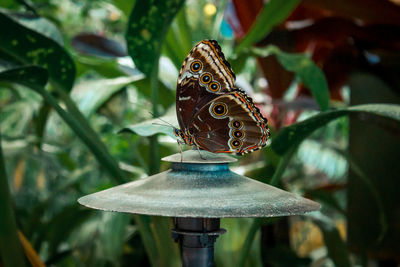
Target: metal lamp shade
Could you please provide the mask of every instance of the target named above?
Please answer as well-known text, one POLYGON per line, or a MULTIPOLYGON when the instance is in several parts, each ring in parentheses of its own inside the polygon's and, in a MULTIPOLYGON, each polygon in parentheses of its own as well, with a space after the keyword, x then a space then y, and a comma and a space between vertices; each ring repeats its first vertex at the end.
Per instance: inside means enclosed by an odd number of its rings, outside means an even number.
POLYGON ((164 158, 163 160, 172 162, 172 169, 140 180, 128 183, 82 197, 78 200, 80 204, 95 209, 128 213, 175 217, 210 218, 237 217, 267 217, 297 215, 319 209, 320 205, 315 202, 235 173, 229 170, 228 164, 237 160, 225 155, 208 153, 202 150, 201 154, 204 159, 200 157, 199 152, 191 150, 164 158))

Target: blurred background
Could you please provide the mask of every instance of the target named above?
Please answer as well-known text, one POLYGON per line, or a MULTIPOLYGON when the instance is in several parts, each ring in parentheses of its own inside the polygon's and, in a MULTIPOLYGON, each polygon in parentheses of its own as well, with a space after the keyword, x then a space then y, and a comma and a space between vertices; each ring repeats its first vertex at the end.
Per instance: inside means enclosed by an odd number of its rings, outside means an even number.
POLYGON ((222 227, 228 230, 216 243, 216 266, 399 266, 400 258, 400 122, 400 2, 396 0, 268 0, 199 1, 191 0, 149 0, 145 1, 101 0, 82 1, 68 0, 1 0, 0 7, 0 104, 1 111, 0 196, 0 266, 180 266, 179 249, 170 236, 171 221, 166 218, 99 212, 77 205, 78 197, 168 169, 169 165, 160 161, 161 157, 180 152, 169 127, 151 125, 151 119, 161 116, 172 123, 176 122, 175 93, 178 70, 192 47, 203 39, 217 39, 237 76, 237 85, 247 92, 270 122, 271 142, 265 149, 242 157, 232 168, 235 172, 310 198, 322 204, 321 211, 305 216, 268 219, 222 219, 222 227))

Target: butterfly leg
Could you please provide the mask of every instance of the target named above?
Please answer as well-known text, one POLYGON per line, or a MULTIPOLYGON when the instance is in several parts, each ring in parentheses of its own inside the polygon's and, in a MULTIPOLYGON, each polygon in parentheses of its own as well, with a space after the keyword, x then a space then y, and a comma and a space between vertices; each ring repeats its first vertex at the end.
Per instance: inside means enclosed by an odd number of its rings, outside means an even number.
POLYGON ((180 150, 181 158, 181 164, 183 160, 183 154, 182 150, 181 143, 178 139, 177 142, 180 150))
POLYGON ((206 158, 205 158, 201 155, 200 150, 198 146, 196 146, 197 149, 200 157, 202 160, 206 160, 206 158))

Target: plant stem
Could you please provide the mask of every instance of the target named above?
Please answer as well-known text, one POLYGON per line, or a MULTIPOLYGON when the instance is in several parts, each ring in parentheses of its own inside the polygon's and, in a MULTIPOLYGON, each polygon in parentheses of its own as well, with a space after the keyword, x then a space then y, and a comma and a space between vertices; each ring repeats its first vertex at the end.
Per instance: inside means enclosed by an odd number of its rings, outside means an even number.
POLYGON ((47 121, 51 110, 51 106, 45 101, 43 101, 41 108, 40 108, 38 116, 37 115, 36 120, 35 129, 37 138, 36 145, 39 148, 41 148, 43 141, 44 133, 46 126, 47 121))
POLYGON ((293 155, 297 148, 297 146, 293 146, 287 152, 280 160, 276 169, 269 183, 270 185, 274 186, 278 186, 283 175, 293 155))
POLYGON ((25 257, 18 237, 16 224, 14 212, 12 206, 11 197, 9 187, 1 145, 1 132, 0 134, 0 219, 0 254, 4 267, 25 266, 25 257))
MULTIPOLYGON (((159 116, 158 105, 159 100, 158 83, 158 72, 159 60, 157 59, 154 64, 150 78, 151 99, 152 101, 152 112, 154 118, 159 116)), ((160 155, 159 150, 158 135, 154 135, 149 137, 150 141, 150 154, 149 175, 151 175, 160 172, 160 155)))
POLYGON ((262 220, 262 218, 255 218, 252 223, 248 233, 247 234, 244 244, 242 248, 238 263, 238 266, 245 266, 246 261, 248 257, 248 255, 254 240, 257 232, 259 230, 262 220))

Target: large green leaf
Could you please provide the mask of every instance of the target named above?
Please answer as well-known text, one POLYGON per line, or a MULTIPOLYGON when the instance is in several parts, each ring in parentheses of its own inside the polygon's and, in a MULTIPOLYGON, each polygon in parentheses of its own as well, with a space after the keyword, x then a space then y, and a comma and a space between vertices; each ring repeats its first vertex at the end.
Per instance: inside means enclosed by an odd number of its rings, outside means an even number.
POLYGON ((297 146, 299 144, 313 132, 317 129, 324 126, 331 121, 343 116, 350 115, 348 114, 365 113, 390 118, 400 122, 400 105, 390 104, 368 104, 364 105, 360 105, 342 109, 325 112, 320 113, 312 117, 284 128, 273 137, 271 147, 279 154, 283 155, 292 148, 297 146))
POLYGON ((22 65, 37 65, 46 69, 49 73, 49 78, 55 86, 69 92, 74 82, 75 72, 75 67, 73 61, 69 55, 60 44, 44 35, 21 24, 6 14, 2 11, 0 11, 0 26, 2 30, 0 32, 0 51, 10 55, 22 65))
POLYGON ((37 32, 55 41, 60 45, 63 46, 64 44, 63 38, 61 33, 55 25, 50 21, 45 18, 41 17, 33 16, 31 14, 19 13, 11 13, 13 14, 8 14, 15 20, 21 24, 32 30, 37 32))
POLYGON ((72 91, 71 94, 72 99, 78 104, 79 108, 86 117, 90 116, 92 114, 101 106, 110 99, 112 95, 113 95, 126 86, 137 80, 142 78, 140 74, 137 76, 125 77, 121 77, 113 79, 98 79, 94 80, 84 81, 76 85, 72 91))
POLYGON ((177 119, 175 113, 169 112, 167 115, 140 123, 128 126, 122 129, 120 132, 126 132, 135 133, 142 136, 151 136, 160 133, 165 134, 175 139, 176 137, 173 132, 173 127, 176 127, 177 123, 177 119), (167 124, 166 122, 170 123, 171 125, 167 124))
POLYGON ((263 38, 277 25, 287 18, 294 9, 298 4, 301 0, 288 0, 284 1, 278 0, 271 0, 267 1, 263 8, 258 15, 253 25, 247 34, 239 44, 236 48, 235 52, 237 55, 241 52, 255 43, 259 41, 263 38))
POLYGON ((12 208, 12 204, 8 181, 6 171, 1 144, 1 132, 0 135, 0 219, 0 254, 2 261, 5 267, 21 266, 21 267, 25 266, 25 261, 24 256, 20 242, 18 238, 15 218, 14 216, 14 212, 12 208))
POLYGON ((166 34, 172 20, 177 13, 184 2, 184 0, 172 0, 168 1, 162 0, 149 0, 147 1, 138 1, 135 5, 129 19, 128 30, 126 36, 128 51, 130 55, 133 59, 136 65, 141 71, 147 75, 150 75, 154 66, 158 60, 161 52, 161 48, 166 34))
POLYGON ((324 111, 328 109, 329 105, 330 96, 327 82, 323 73, 319 67, 305 54, 296 54, 288 53, 281 51, 278 47, 274 46, 269 46, 265 48, 254 48, 251 50, 254 54, 258 56, 265 57, 271 55, 275 55, 279 62, 285 69, 289 71, 294 72, 299 79, 311 92, 314 98, 317 102, 321 110, 324 111))

